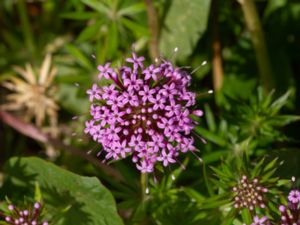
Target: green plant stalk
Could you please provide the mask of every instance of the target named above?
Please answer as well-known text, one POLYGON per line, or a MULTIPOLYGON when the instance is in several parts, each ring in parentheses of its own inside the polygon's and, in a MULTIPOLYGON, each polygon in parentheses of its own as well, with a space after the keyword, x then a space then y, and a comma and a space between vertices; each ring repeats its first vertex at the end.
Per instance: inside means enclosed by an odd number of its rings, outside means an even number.
POLYGON ((17 7, 20 18, 20 21, 23 34, 25 41, 25 43, 30 53, 34 53, 35 49, 32 32, 30 25, 26 7, 24 0, 18 0, 17 3, 17 7))
POLYGON ((148 187, 147 186, 148 174, 146 173, 141 173, 140 181, 141 185, 142 199, 142 201, 144 201, 146 197, 146 193, 147 195, 146 191, 148 187))
POLYGON ((265 91, 269 92, 271 90, 275 87, 275 85, 273 77, 272 70, 266 44, 264 35, 258 14, 255 4, 253 0, 238 0, 241 6, 245 19, 246 24, 251 36, 256 56, 256 59, 260 76, 261 81, 265 91))
POLYGON ((152 0, 144 0, 146 8, 148 21, 149 29, 150 33, 150 37, 149 48, 150 56, 153 62, 155 61, 155 59, 159 58, 159 26, 157 13, 152 0))
POLYGON ((204 162, 203 163, 203 176, 205 184, 206 187, 210 196, 214 196, 213 190, 212 189, 209 183, 207 175, 206 166, 204 162))

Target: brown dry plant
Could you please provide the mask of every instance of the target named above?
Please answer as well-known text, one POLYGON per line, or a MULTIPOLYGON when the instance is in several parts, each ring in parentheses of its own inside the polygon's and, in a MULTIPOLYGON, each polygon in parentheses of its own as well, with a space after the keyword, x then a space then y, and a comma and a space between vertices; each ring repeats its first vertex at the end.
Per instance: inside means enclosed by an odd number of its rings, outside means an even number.
POLYGON ((51 55, 47 54, 40 68, 35 71, 40 71, 36 74, 32 64, 27 63, 24 69, 18 66, 13 67, 14 71, 20 75, 20 77, 16 76, 12 76, 2 83, 1 85, 13 92, 5 96, 5 103, 0 106, 2 110, 14 111, 21 115, 22 118, 26 121, 35 120, 35 124, 39 127, 45 126, 47 122, 47 118, 50 126, 50 133, 52 133, 56 130, 57 124, 57 112, 59 108, 55 100, 55 95, 56 89, 53 84, 53 80, 57 72, 57 69, 51 65, 51 55))

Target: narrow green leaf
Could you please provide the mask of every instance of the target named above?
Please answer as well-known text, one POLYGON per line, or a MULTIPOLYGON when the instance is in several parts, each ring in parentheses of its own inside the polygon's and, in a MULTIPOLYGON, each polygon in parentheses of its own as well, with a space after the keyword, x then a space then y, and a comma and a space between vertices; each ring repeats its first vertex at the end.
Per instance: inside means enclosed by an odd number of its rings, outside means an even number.
POLYGON ((267 19, 272 13, 277 12, 275 11, 283 7, 287 4, 288 0, 269 0, 266 8, 264 14, 264 19, 267 19))
POLYGON ((209 131, 199 126, 196 126, 194 129, 194 131, 204 138, 205 139, 206 139, 218 145, 223 147, 227 145, 227 144, 226 140, 221 137, 220 137, 209 131))
POLYGON ((210 196, 213 196, 214 194, 213 190, 207 176, 206 167, 205 163, 203 161, 203 176, 206 187, 210 196))
POLYGON ((265 172, 269 171, 269 170, 274 168, 276 163, 277 163, 278 159, 279 158, 276 158, 274 159, 270 162, 264 167, 263 172, 265 172))
POLYGON ((41 202, 42 200, 42 195, 40 187, 38 182, 35 182, 35 189, 34 200, 37 202, 41 202))
POLYGON ((99 21, 97 21, 93 24, 89 26, 88 26, 80 32, 80 33, 77 39, 75 40, 78 42, 80 42, 88 40, 95 38, 95 37, 99 31, 101 23, 101 21, 97 20, 99 21))
POLYGON ((215 167, 210 167, 216 174, 218 177, 224 179, 224 178, 228 178, 228 174, 224 173, 224 171, 219 169, 215 167))
POLYGON ((205 199, 205 197, 203 196, 198 192, 192 188, 189 188, 187 187, 182 190, 191 198, 191 199, 197 201, 195 202, 200 202, 202 203, 205 199))
POLYGON ((148 36, 149 34, 149 32, 147 28, 138 24, 138 23, 133 22, 133 21, 126 18, 122 18, 121 20, 122 24, 137 35, 141 35, 148 36))
POLYGON ((255 166, 253 170, 251 172, 252 178, 259 176, 262 169, 262 165, 263 165, 265 159, 263 157, 255 166))
POLYGON ((245 207, 242 211, 242 215, 243 221, 244 222, 247 224, 251 224, 252 220, 251 214, 249 210, 246 208, 245 207))
POLYGON ((119 37, 117 25, 114 21, 110 26, 109 29, 109 33, 108 33, 106 45, 107 55, 108 58, 113 58, 113 56, 117 53, 118 45, 119 40, 118 42, 119 37))
POLYGON ((81 2, 82 2, 95 10, 101 13, 105 14, 109 15, 108 14, 110 10, 109 8, 100 1, 96 0, 81 0, 81 2))
POLYGON ((90 70, 94 69, 93 68, 93 67, 89 59, 77 48, 73 45, 71 44, 67 44, 65 47, 72 56, 83 66, 90 70))
POLYGON ((277 115, 279 116, 275 116, 268 120, 266 121, 275 126, 284 126, 289 124, 300 120, 300 116, 296 115, 277 115))
POLYGON ((94 18, 96 18, 98 14, 93 12, 68 12, 60 14, 61 19, 62 18, 76 20, 88 20, 94 18))
POLYGON ((273 176, 277 169, 278 168, 275 168, 265 174, 263 176, 261 180, 262 183, 269 180, 270 177, 273 176))
POLYGON ((117 13, 119 17, 126 16, 131 16, 138 13, 143 12, 145 10, 145 6, 143 2, 139 2, 141 3, 137 3, 133 5, 131 5, 125 8, 120 9, 117 13))
POLYGON ((210 105, 205 104, 204 108, 205 110, 205 116, 207 123, 208 126, 210 131, 215 132, 216 130, 216 123, 212 112, 210 107, 208 106, 210 105))
POLYGON ((272 103, 270 107, 276 112, 278 112, 286 103, 287 105, 287 101, 291 93, 291 91, 287 91, 286 93, 272 103))
POLYGON ((205 163, 207 164, 215 162, 219 160, 223 157, 226 157, 229 153, 228 151, 220 150, 215 150, 215 151, 208 153, 204 154, 202 158, 205 163))

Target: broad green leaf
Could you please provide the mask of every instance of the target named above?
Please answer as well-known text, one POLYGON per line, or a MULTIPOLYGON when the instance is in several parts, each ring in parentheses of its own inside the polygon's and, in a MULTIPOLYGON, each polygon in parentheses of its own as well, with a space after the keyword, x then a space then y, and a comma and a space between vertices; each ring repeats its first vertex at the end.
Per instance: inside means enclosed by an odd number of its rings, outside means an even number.
POLYGON ((11 158, 6 165, 5 169, 8 176, 14 186, 16 191, 20 188, 25 188, 29 190, 34 189, 35 182, 38 182, 43 195, 43 200, 48 213, 47 217, 56 219, 52 224, 59 225, 68 225, 72 224, 81 225, 123 225, 122 221, 117 213, 115 202, 112 195, 101 183, 96 177, 83 177, 65 170, 53 164, 38 158, 32 157, 26 158, 11 158), (19 184, 24 184, 23 187, 19 184))
POLYGON ((174 0, 170 1, 171 5, 167 14, 164 22, 163 27, 161 34, 160 44, 160 48, 163 54, 169 56, 173 51, 177 46, 179 51, 177 55, 179 60, 189 56, 192 52, 197 42, 202 36, 206 30, 207 24, 210 8, 210 4, 211 0, 174 0))

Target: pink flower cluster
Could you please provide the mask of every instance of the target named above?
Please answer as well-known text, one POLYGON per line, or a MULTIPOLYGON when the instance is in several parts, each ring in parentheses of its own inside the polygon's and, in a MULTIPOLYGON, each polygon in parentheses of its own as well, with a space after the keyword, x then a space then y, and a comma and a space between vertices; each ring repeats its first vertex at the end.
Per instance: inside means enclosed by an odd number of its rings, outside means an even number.
POLYGON ((252 225, 270 225, 272 224, 268 221, 268 217, 266 216, 262 216, 264 217, 260 218, 257 216, 255 216, 253 220, 253 223, 249 224, 252 225))
POLYGON ((294 189, 290 191, 290 192, 287 199, 288 199, 288 204, 286 205, 280 205, 279 208, 280 217, 279 221, 272 223, 269 221, 267 216, 262 216, 264 217, 260 218, 257 216, 254 217, 253 221, 254 222, 249 225, 269 225, 273 224, 288 225, 300 225, 300 192, 298 189, 294 189))
POLYGON ((189 135, 195 124, 190 115, 202 116, 203 112, 200 110, 194 110, 190 109, 195 105, 195 93, 186 90, 190 83, 191 78, 189 74, 179 68, 174 68, 170 62, 165 61, 158 65, 151 65, 146 67, 143 62, 145 57, 138 57, 134 52, 131 58, 126 59, 127 63, 132 66, 123 66, 117 70, 110 67, 110 63, 98 67, 99 72, 98 79, 104 78, 113 82, 107 86, 100 87, 95 83, 90 90, 87 91, 91 105, 90 112, 92 119, 86 122, 86 127, 84 132, 92 136, 93 140, 102 144, 105 154, 105 160, 118 160, 131 155, 133 161, 142 173, 149 173, 153 172, 155 164, 161 161, 164 167, 177 162, 177 158, 180 153, 184 153, 195 150, 193 145, 194 139, 189 135))
POLYGON ((41 215, 42 207, 40 203, 36 202, 32 208, 21 210, 13 205, 10 204, 8 207, 9 212, 8 215, 4 214, 5 213, 0 212, 0 217, 2 217, 3 221, 0 218, 0 223, 4 221, 7 222, 4 224, 17 225, 46 225, 50 224, 46 221, 40 221, 41 219, 41 215))
POLYGON ((279 209, 281 216, 281 225, 299 225, 300 223, 300 209, 299 205, 300 201, 300 191, 296 189, 292 190, 291 190, 288 196, 288 204, 287 206, 283 205, 280 206, 279 209))

